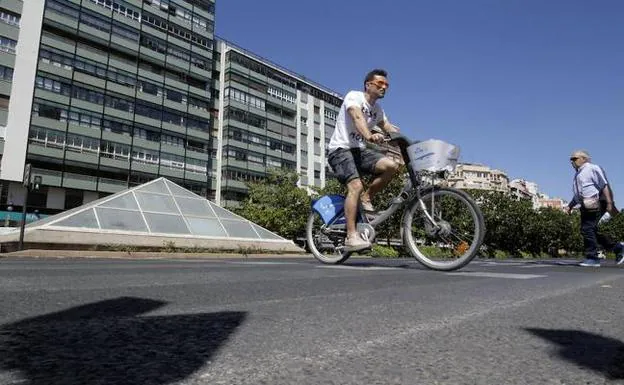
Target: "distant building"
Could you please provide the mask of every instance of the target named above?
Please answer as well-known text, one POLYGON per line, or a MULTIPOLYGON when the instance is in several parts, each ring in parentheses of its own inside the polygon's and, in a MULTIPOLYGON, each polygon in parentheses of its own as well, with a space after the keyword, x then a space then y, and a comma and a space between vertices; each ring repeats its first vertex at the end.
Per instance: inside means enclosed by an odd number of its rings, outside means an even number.
POLYGON ((449 176, 448 181, 450 186, 461 189, 474 189, 505 192, 509 192, 508 184, 509 182, 508 176, 502 171, 496 169, 492 169, 488 166, 475 164, 458 164, 454 172, 449 176))
POLYGON ((563 210, 567 204, 568 203, 560 198, 551 198, 544 194, 538 194, 538 199, 537 197, 538 204, 538 208, 548 207, 563 210))
POLYGON ((539 207, 538 198, 538 187, 536 183, 527 181, 523 179, 515 179, 509 182, 509 187, 511 195, 518 199, 523 199, 532 200, 533 208, 535 209, 539 207))

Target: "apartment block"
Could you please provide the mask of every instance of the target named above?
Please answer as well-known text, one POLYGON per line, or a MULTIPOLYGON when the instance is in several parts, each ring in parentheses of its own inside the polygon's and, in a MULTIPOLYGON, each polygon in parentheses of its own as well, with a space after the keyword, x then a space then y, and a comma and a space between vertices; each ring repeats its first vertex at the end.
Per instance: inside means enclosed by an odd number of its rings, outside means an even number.
POLYGON ((42 177, 42 188, 28 195, 28 206, 45 214, 72 208, 104 196, 163 176, 200 195, 214 199, 217 187, 216 170, 215 114, 213 110, 216 81, 213 76, 214 44, 214 0, 27 0, 0 0, 0 132, 3 140, 2 147, 0 208, 22 206, 24 197, 23 178, 25 163, 32 164, 32 176, 42 177))
POLYGON ((462 163, 464 164, 458 164, 454 171, 449 177, 448 182, 450 186, 462 189, 474 189, 509 192, 509 179, 505 172, 483 165, 462 163))
POLYGON ((342 100, 341 95, 271 61, 224 40, 219 40, 216 48, 221 61, 214 63, 219 74, 219 89, 218 120, 217 189, 216 202, 224 206, 235 206, 247 195, 247 182, 263 179, 272 167, 295 171, 300 177, 300 187, 323 186, 330 173, 326 166, 327 145, 331 137, 342 100))

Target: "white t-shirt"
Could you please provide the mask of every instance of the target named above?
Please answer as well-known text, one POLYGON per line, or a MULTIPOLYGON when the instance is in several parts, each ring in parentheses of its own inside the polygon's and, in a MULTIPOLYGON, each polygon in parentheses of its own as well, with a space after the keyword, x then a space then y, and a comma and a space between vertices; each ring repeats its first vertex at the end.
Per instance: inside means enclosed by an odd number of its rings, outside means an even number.
POLYGON ((369 130, 386 119, 386 117, 382 107, 377 103, 372 106, 366 101, 364 92, 359 91, 350 91, 345 97, 340 109, 336 122, 335 129, 329 143, 328 147, 329 153, 339 148, 365 148, 365 140, 357 130, 353 120, 347 111, 350 107, 355 106, 361 109, 369 130))

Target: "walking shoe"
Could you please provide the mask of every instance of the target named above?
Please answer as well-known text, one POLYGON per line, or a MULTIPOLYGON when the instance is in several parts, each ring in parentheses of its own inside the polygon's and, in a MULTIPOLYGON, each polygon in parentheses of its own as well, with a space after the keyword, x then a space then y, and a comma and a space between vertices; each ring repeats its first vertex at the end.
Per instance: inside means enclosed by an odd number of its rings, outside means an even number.
POLYGON ((345 251, 349 252, 353 252, 372 248, 371 243, 363 239, 358 235, 359 236, 353 237, 347 237, 345 240, 345 251))
POLYGON ((598 259, 587 258, 579 264, 579 266, 588 267, 600 267, 600 260, 598 259))
POLYGON ((624 242, 619 242, 617 246, 614 249, 614 250, 616 254, 616 264, 619 265, 623 263, 624 263, 624 242))

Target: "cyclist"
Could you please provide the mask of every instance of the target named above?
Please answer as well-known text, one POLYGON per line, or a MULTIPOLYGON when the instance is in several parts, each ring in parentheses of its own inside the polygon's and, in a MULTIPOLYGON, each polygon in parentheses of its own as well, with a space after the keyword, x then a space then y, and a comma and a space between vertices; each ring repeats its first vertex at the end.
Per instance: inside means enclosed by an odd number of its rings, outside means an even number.
POLYGON ((341 106, 337 119, 335 128, 328 147, 329 152, 328 161, 338 180, 348 188, 344 207, 346 220, 347 234, 345 245, 346 250, 351 252, 371 248, 369 240, 362 239, 356 229, 356 221, 358 206, 361 199, 361 206, 365 211, 375 212, 370 200, 388 184, 396 173, 399 166, 394 160, 366 147, 365 142, 380 143, 384 141, 384 134, 370 131, 377 125, 387 133, 398 132, 398 128, 390 123, 378 101, 384 97, 389 87, 386 70, 381 69, 374 69, 367 74, 364 80, 364 91, 351 91, 347 93, 341 106), (362 173, 375 176, 365 192, 361 179, 362 173))

